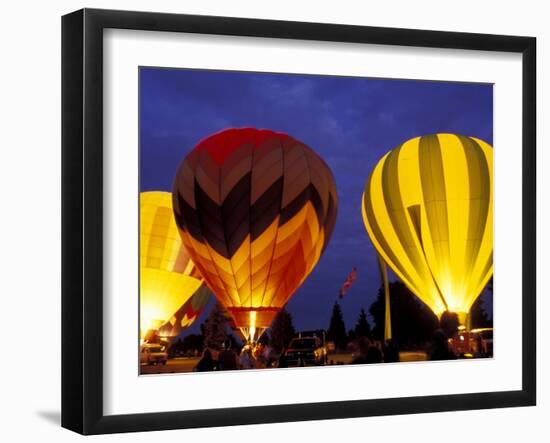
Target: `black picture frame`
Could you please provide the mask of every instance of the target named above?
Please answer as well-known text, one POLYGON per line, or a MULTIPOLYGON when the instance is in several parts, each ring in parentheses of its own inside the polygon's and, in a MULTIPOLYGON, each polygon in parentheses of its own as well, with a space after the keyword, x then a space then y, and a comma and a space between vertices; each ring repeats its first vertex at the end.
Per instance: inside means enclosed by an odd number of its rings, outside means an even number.
POLYGON ((83 434, 94 434, 342 418, 536 405, 536 38, 524 37, 280 21, 155 13, 83 9, 62 17, 62 426, 83 434), (522 349, 522 389, 514 391, 327 402, 319 403, 275 405, 106 416, 103 412, 103 345, 102 341, 103 307, 102 292, 103 246, 103 30, 108 28, 325 41, 522 53, 523 74, 522 121, 523 186, 522 349))

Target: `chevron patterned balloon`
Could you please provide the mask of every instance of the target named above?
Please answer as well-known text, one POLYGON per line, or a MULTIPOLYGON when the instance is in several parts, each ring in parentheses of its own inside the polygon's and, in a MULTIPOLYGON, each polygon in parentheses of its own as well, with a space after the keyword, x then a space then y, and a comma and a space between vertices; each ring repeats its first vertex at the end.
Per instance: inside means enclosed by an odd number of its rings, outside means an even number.
POLYGON ((182 241, 209 287, 232 316, 235 324, 249 341, 254 341, 271 323, 275 315, 288 301, 314 268, 329 240, 335 223, 337 208, 337 198, 333 176, 327 165, 312 149, 288 135, 267 130, 245 128, 225 130, 212 135, 200 142, 187 156, 178 168, 173 189, 173 208, 182 241))

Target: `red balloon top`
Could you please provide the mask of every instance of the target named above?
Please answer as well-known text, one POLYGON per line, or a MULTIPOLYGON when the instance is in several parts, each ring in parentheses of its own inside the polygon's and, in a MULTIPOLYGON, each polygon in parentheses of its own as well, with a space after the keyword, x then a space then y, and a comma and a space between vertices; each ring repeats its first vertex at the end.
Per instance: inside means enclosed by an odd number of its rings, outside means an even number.
POLYGON ((206 150, 218 166, 222 166, 228 157, 236 150, 244 144, 252 144, 254 148, 257 148, 270 139, 275 139, 281 141, 285 141, 293 138, 286 134, 266 129, 246 128, 233 128, 220 131, 200 141, 195 148, 196 153, 206 150))

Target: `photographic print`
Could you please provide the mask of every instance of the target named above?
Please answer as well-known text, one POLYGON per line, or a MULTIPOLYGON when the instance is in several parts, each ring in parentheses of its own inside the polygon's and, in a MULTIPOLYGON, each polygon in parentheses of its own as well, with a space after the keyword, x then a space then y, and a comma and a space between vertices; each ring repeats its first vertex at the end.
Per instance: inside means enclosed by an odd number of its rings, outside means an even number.
POLYGON ((141 67, 139 71, 139 203, 140 287, 139 374, 208 372, 430 361, 493 358, 493 84, 292 74, 141 67))

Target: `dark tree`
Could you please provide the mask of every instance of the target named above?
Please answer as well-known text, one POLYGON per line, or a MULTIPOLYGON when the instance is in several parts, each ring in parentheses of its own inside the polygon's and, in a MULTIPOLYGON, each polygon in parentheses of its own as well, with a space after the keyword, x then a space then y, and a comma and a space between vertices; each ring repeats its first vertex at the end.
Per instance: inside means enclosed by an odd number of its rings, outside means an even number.
POLYGON ((340 306, 336 301, 333 308, 329 326, 327 333, 328 340, 333 341, 336 348, 342 350, 346 348, 347 342, 347 335, 342 313, 340 306))
POLYGON ((271 326, 271 334, 270 339, 271 345, 276 352, 280 352, 286 349, 295 334, 295 330, 293 324, 291 315, 283 308, 275 317, 271 326))
POLYGON ((486 286, 486 288, 492 295, 493 293, 493 277, 491 277, 486 286))
MULTIPOLYGON (((474 303, 471 308, 470 313, 470 324, 471 328, 480 328, 493 327, 493 320, 489 316, 484 305, 485 301, 483 293, 474 303)), ((492 279, 490 282, 492 283, 492 279)))
POLYGON ((269 335, 266 330, 259 338, 258 341, 259 344, 266 345, 266 346, 270 344, 270 339, 269 335))
MULTIPOLYGON (((197 351, 202 352, 203 348, 203 339, 202 335, 196 334, 191 334, 184 337, 179 348, 183 352, 193 351, 197 351)), ((180 339, 177 340, 180 341, 180 339)))
POLYGON ((359 317, 354 330, 354 337, 371 337, 371 328, 368 322, 366 313, 363 307, 360 312, 359 317))
POLYGON ((210 312, 204 323, 204 327, 202 328, 204 337, 204 345, 211 349, 221 349, 223 344, 226 340, 228 338, 227 329, 228 318, 224 314, 223 309, 218 302, 216 303, 210 312))
MULTIPOLYGON (((401 281, 390 282, 390 307, 392 323, 392 335, 394 339, 400 347, 405 347, 415 345, 422 345, 431 338, 435 330, 440 326, 437 318, 433 312, 412 293, 401 281)), ((369 311, 374 321, 372 332, 373 337, 378 340, 384 340, 385 304, 384 289, 382 285, 378 292, 378 296, 374 303, 370 306, 369 311)))
POLYGON ((236 337, 233 333, 229 333, 228 336, 227 340, 225 342, 226 346, 227 346, 231 349, 239 352, 243 345, 243 341, 239 338, 236 337))
POLYGON ((182 339, 178 337, 170 346, 168 351, 170 356, 174 356, 178 353, 184 352, 182 339))

